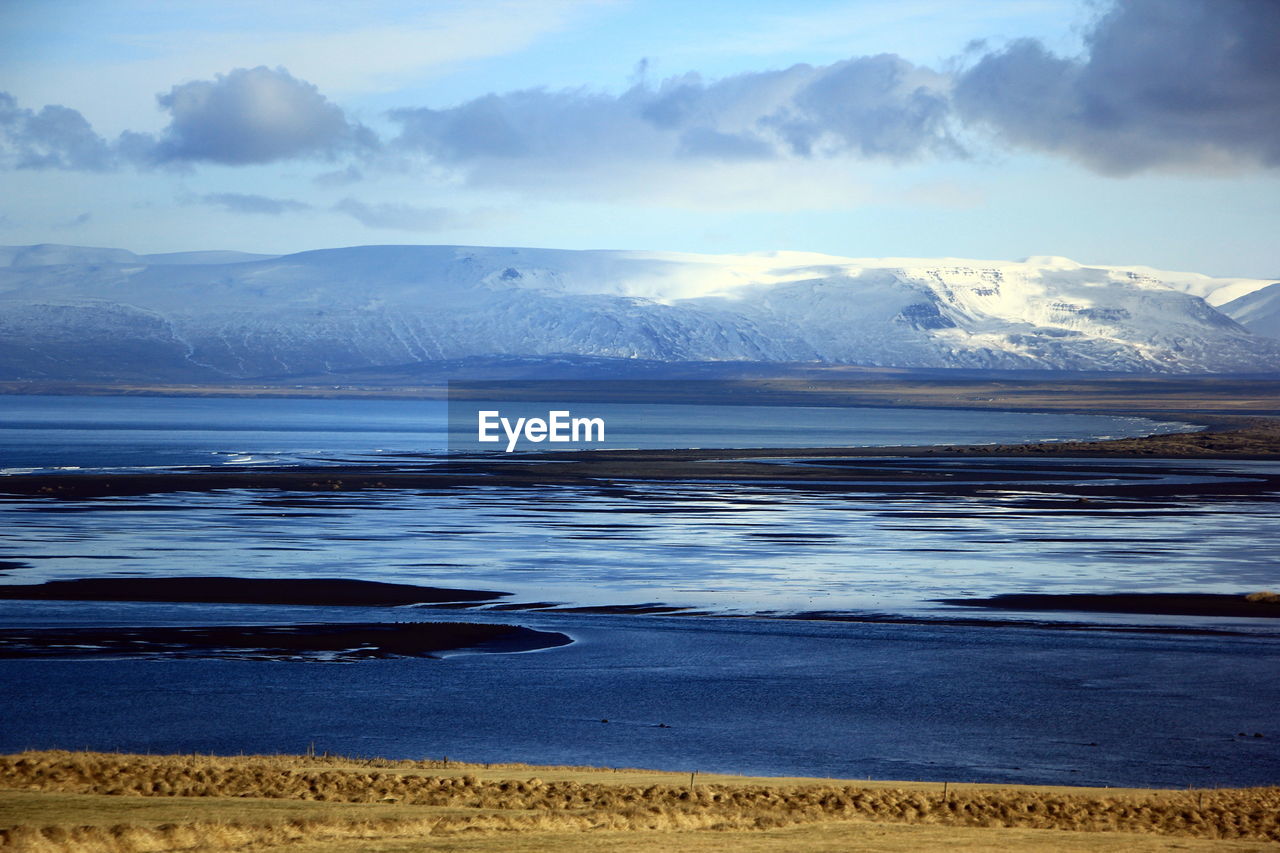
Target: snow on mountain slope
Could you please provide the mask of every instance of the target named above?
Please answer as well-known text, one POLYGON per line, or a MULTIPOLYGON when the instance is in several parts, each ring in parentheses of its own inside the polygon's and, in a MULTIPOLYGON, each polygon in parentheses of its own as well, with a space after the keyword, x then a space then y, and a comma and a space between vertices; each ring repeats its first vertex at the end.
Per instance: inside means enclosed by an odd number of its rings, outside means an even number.
POLYGON ((856 259, 792 252, 726 256, 624 251, 586 251, 438 246, 361 246, 250 260, 214 253, 206 264, 189 252, 179 264, 108 250, 15 252, 24 262, 0 268, 0 375, 14 377, 99 375, 113 359, 141 372, 244 377, 297 374, 471 357, 573 355, 663 361, 822 361, 884 366, 1181 372, 1280 371, 1280 343, 1251 334, 1197 297, 1132 268, 1088 267, 1060 258, 1035 258, 1020 262, 944 259, 856 259))
POLYGON ((1254 334, 1280 339, 1280 281, 1238 298, 1221 306, 1220 310, 1254 334))
POLYGON ((1130 273, 1138 280, 1153 281, 1162 286, 1202 298, 1212 306, 1220 307, 1231 301, 1275 283, 1275 279, 1233 278, 1229 277, 1217 278, 1197 273, 1164 271, 1145 266, 1106 267, 1116 273, 1130 273))

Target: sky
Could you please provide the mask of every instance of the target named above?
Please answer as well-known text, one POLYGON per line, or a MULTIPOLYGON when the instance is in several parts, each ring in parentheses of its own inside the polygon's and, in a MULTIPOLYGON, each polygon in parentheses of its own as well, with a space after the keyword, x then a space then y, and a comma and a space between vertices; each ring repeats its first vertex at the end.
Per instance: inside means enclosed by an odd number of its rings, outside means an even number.
POLYGON ((139 0, 0 0, 0 244, 60 243, 126 248, 141 253, 220 249, 273 253, 365 244, 448 244, 656 250, 717 253, 799 250, 854 257, 949 257, 1005 259, 1051 254, 1095 264, 1136 264, 1226 276, 1280 277, 1280 3, 1273 0, 708 0, 440 0, 436 2, 143 2, 139 0))

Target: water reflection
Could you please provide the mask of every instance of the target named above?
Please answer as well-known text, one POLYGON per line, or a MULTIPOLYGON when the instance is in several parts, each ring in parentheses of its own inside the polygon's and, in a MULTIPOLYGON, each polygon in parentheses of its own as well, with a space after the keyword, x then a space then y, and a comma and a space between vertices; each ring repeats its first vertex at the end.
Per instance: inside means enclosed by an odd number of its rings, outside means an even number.
MULTIPOLYGON (((377 490, 351 494, 267 492, 244 490, 67 501, 17 499, 0 502, 0 560, 27 566, 9 570, 9 583, 98 576, 206 574, 283 577, 329 576, 512 591, 515 600, 590 605, 654 602, 740 612, 798 609, 923 611, 931 599, 1012 592, 1243 592, 1277 585, 1275 567, 1257 555, 1280 552, 1273 493, 1082 497, 1068 491, 1021 491, 1016 485, 968 494, 845 492, 761 484, 632 482, 594 486, 484 487, 432 490, 377 490)), ((1200 480, 1261 477, 1278 465, 1185 465, 1179 477, 1200 480)), ((1130 462, 1103 479, 1135 477, 1130 462)))

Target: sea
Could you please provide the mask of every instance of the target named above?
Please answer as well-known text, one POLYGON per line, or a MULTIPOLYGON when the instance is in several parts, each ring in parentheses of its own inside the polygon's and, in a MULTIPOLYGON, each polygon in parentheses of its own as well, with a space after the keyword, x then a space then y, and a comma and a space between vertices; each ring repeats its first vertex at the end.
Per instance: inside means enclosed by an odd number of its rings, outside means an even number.
MULTIPOLYGON (((1276 784, 1280 779, 1280 629, 1266 619, 1052 613, 1016 614, 941 604, 941 599, 1020 593, 1247 592, 1280 587, 1277 496, 1253 485, 1280 471, 1276 463, 985 459, 975 489, 932 488, 977 470, 969 459, 938 459, 919 489, 806 487, 780 481, 655 483, 638 480, 518 487, 485 485, 336 492, 231 489, 85 499, 0 496, 0 584, 28 584, 76 578, 206 576, 357 579, 509 592, 502 606, 463 609, 0 601, 0 627, 284 624, 413 620, 497 622, 567 633, 574 643, 542 651, 334 663, 287 660, 0 659, 0 750, 63 748, 212 753, 325 751, 349 755, 612 766, 763 775, 1172 787, 1276 784), (1081 502, 1081 484, 1164 484, 1081 502), (647 614, 649 604, 685 609, 647 614)), ((0 476, 348 465, 432 466, 449 458, 448 412, 438 400, 0 396, 0 476)), ((858 447, 1086 439, 1179 431, 1188 425, 1125 417, 955 410, 626 404, 600 410, 607 421, 651 424, 624 437, 635 447, 858 447)))

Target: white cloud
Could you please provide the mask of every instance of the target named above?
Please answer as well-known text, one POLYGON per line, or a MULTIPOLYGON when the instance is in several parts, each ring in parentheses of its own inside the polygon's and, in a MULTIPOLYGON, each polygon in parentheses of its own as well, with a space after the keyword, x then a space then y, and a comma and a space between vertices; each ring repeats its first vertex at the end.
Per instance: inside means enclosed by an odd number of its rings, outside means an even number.
POLYGON ((301 156, 334 155, 338 152, 376 148, 375 136, 361 126, 349 124, 342 110, 328 100, 313 84, 295 78, 283 68, 271 69, 261 66, 254 68, 237 68, 210 81, 194 81, 177 85, 157 99, 172 119, 150 155, 158 162, 206 161, 234 165, 269 162, 301 156))
MULTIPOLYGON (((446 109, 397 109, 389 115, 403 132, 387 146, 456 170, 473 187, 502 188, 579 197, 611 192, 649 195, 656 191, 690 195, 694 186, 709 188, 706 176, 723 174, 731 164, 736 177, 749 181, 768 163, 831 160, 828 174, 873 161, 904 162, 939 155, 950 157, 963 155, 949 130, 948 78, 890 55, 857 58, 818 67, 798 65, 783 70, 746 73, 708 83, 695 73, 671 78, 654 87, 641 83, 617 96, 583 89, 558 91, 536 89, 489 95, 446 109)), ((714 195, 740 195, 742 188, 736 185, 714 195)))

